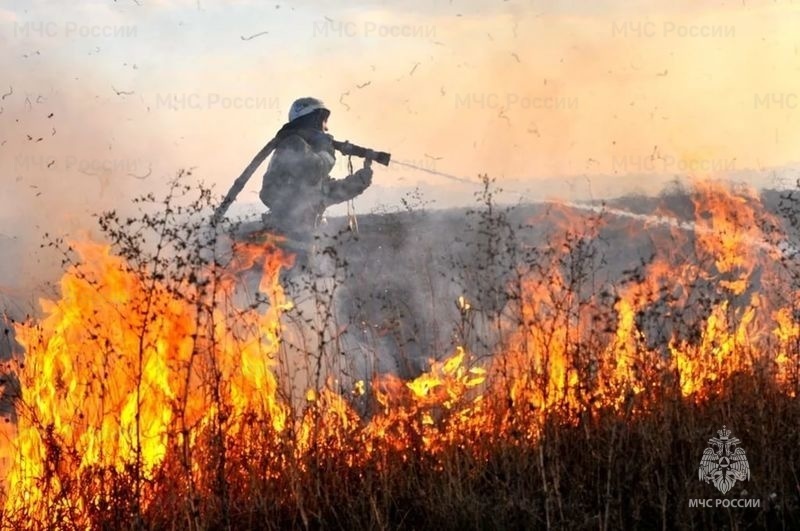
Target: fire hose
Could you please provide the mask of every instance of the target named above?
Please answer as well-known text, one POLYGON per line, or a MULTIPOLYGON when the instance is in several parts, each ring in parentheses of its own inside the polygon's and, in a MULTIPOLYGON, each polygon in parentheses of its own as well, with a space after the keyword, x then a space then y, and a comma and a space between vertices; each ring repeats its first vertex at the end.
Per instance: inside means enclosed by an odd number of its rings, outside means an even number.
MULTIPOLYGON (((278 145, 278 137, 271 140, 260 150, 238 178, 234 182, 226 195, 212 216, 212 224, 216 225, 223 219, 228 209, 256 170, 278 145)), ((392 155, 386 152, 374 151, 346 141, 342 142, 332 139, 333 147, 346 156, 355 156, 372 160, 388 167, 392 155)))

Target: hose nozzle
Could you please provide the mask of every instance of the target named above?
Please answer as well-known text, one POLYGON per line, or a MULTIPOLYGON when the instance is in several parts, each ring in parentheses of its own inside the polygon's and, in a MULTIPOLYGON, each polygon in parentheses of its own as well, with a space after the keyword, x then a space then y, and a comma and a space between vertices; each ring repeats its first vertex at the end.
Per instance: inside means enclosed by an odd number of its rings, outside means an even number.
POLYGON ((347 141, 344 142, 333 140, 333 147, 342 153, 342 154, 350 156, 350 155, 373 160, 383 165, 388 166, 390 162, 391 154, 386 152, 374 151, 351 143, 347 141))

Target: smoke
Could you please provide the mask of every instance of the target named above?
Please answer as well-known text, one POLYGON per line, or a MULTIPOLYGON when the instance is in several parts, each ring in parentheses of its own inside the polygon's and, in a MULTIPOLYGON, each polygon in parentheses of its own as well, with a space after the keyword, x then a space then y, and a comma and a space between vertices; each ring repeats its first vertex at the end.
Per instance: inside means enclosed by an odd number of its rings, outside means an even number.
POLYGON ((124 111, 109 97, 91 97, 92 85, 81 80, 79 70, 68 74, 64 65, 37 55, 35 60, 27 63, 0 57, 0 69, 13 73, 0 91, 4 93, 0 118, 0 185, 3 189, 0 199, 0 245, 2 250, 0 264, 0 295, 25 307, 32 302, 42 285, 58 278, 60 259, 46 244, 57 238, 97 237, 96 223, 91 216, 104 210, 129 208, 131 198, 144 181, 138 179, 149 171, 145 162, 125 140, 124 111))
MULTIPOLYGON (((448 175, 472 181, 482 172, 498 178, 507 203, 557 196, 572 200, 608 197, 636 190, 655 194, 672 175, 734 175, 752 168, 756 178, 792 161, 798 115, 792 73, 797 51, 779 39, 792 33, 788 8, 727 4, 708 9, 685 1, 668 8, 605 2, 592 8, 571 2, 550 6, 464 2, 412 10, 393 2, 370 2, 359 8, 302 3, 291 9, 243 2, 219 4, 186 0, 147 4, 87 2, 56 13, 43 3, 1 9, 0 98, 0 245, 0 289, 8 297, 30 301, 36 286, 58 277, 58 258, 39 248, 45 235, 97 237, 92 215, 105 209, 128 209, 132 198, 144 192, 164 193, 164 182, 182 168, 195 167, 198 178, 215 185, 220 195, 283 122, 292 99, 311 94, 324 98, 333 111, 329 125, 337 138, 392 152, 393 158, 410 166, 376 167, 374 184, 356 203, 360 213, 401 206, 418 192, 438 209, 468 204, 478 188, 443 177, 448 175), (303 50, 296 54, 278 53, 284 49, 303 50)), ((233 212, 264 210, 256 199, 257 176, 242 194, 233 212)), ((343 157, 335 176, 346 173, 343 157)))

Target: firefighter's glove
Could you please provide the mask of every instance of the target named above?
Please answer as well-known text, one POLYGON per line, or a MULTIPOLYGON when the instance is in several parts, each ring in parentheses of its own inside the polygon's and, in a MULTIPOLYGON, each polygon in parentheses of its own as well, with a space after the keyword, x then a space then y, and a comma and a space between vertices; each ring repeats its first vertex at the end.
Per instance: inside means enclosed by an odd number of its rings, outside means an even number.
POLYGON ((363 168, 358 170, 354 173, 354 179, 362 190, 366 188, 371 185, 372 181, 373 172, 371 168, 367 163, 365 159, 365 164, 363 168))

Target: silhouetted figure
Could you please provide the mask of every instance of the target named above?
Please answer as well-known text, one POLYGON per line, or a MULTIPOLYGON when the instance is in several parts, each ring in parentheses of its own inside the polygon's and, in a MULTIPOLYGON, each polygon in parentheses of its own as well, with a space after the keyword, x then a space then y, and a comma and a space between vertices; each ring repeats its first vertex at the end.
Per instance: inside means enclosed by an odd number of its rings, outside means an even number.
POLYGON ((276 147, 263 180, 260 198, 269 209, 269 214, 264 217, 267 226, 290 239, 299 242, 309 241, 326 208, 332 205, 352 199, 360 194, 371 184, 372 173, 370 156, 364 159, 363 168, 340 180, 332 179, 329 174, 335 163, 335 157, 332 137, 327 134, 327 122, 330 112, 319 99, 302 97, 294 102, 289 112, 289 120, 276 135, 276 147))

